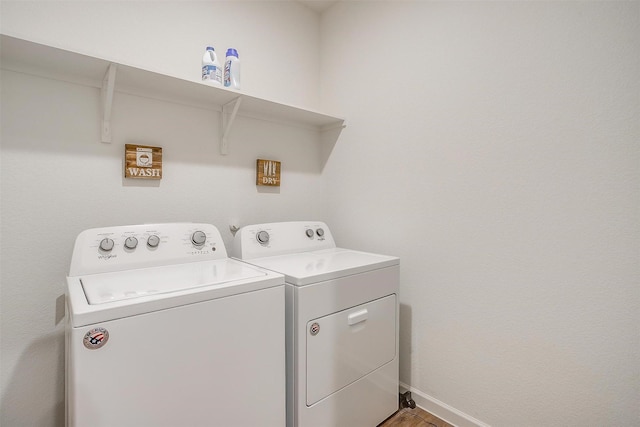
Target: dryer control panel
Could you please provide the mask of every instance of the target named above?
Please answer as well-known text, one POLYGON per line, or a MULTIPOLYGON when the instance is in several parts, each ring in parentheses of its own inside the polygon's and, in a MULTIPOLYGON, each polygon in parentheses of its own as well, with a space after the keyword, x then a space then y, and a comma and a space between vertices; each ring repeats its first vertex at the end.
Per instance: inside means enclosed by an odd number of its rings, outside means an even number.
POLYGON ((97 228, 86 230, 79 234, 75 243, 70 269, 70 276, 101 273, 196 261, 204 261, 227 258, 226 250, 221 236, 217 228, 211 224, 197 223, 165 223, 97 228))
POLYGON ((335 248, 336 244, 330 231, 325 223, 317 221, 297 221, 291 222, 268 223, 252 225, 243 227, 236 233, 233 244, 232 256, 242 259, 248 259, 312 251, 335 248))

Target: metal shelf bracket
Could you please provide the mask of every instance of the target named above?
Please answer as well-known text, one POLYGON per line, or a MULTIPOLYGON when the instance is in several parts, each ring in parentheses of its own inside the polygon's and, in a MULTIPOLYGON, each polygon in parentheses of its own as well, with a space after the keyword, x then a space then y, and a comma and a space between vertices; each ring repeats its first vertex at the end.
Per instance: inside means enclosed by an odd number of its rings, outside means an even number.
POLYGON ((107 143, 111 143, 111 125, 110 123, 115 83, 117 64, 111 63, 104 77, 102 85, 102 103, 103 111, 102 128, 101 132, 102 136, 102 142, 107 143))
POLYGON ((242 99, 239 95, 238 97, 222 106, 222 135, 220 145, 220 151, 223 156, 229 154, 229 148, 228 137, 239 108, 242 100, 242 99), (229 117, 228 113, 231 108, 232 110, 229 117))

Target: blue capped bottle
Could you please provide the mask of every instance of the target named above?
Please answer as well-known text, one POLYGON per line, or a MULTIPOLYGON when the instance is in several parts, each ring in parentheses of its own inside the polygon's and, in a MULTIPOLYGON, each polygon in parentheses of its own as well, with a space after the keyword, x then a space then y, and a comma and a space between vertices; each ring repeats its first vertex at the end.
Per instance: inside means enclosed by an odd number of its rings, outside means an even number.
POLYGON ((240 90, 240 62, 237 50, 232 48, 229 48, 226 53, 225 65, 224 70, 224 86, 231 89, 240 90))
POLYGON ((222 70, 216 54, 214 48, 208 45, 203 56, 202 63, 202 81, 204 82, 211 83, 217 85, 222 85, 222 70))

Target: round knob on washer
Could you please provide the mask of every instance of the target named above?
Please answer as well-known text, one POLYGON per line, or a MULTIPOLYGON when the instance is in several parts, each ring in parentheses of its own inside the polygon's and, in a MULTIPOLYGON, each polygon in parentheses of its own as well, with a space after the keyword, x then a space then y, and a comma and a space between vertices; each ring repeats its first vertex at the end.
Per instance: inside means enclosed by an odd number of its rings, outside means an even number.
POLYGON ((99 248, 103 251, 104 251, 108 252, 112 250, 114 246, 114 242, 112 239, 108 238, 103 238, 105 239, 102 239, 99 245, 99 248))
POLYGON ((316 231, 316 233, 319 237, 323 237, 324 235, 324 230, 322 228, 318 228, 316 231))
POLYGON ((305 233, 308 238, 312 238, 314 235, 314 231, 311 229, 307 229, 305 233))
POLYGON ((125 248, 130 249, 134 249, 137 247, 138 241, 136 237, 130 236, 131 237, 127 237, 124 243, 125 248))
POLYGON ((196 246, 203 246, 206 241, 206 235, 204 232, 200 231, 196 231, 192 234, 191 239, 192 243, 196 246))
POLYGON ((159 236, 155 235, 150 235, 147 240, 147 245, 152 248, 155 248, 159 246, 160 240, 159 236))
POLYGON ((256 238, 259 243, 264 245, 268 243, 270 238, 269 233, 266 231, 261 231, 256 234, 256 238))

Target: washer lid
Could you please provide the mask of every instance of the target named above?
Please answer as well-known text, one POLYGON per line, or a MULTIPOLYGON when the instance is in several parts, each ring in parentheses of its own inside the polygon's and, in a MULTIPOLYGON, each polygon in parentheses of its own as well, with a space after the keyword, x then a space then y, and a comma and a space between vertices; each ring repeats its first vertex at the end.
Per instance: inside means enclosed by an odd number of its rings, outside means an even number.
POLYGON ((231 282, 263 277, 267 274, 248 265, 228 259, 223 260, 189 263, 156 267, 90 275, 78 277, 89 305, 96 305, 159 294, 163 294, 208 286, 217 286, 231 282))
POLYGON ((252 259, 244 261, 285 275, 286 282, 299 286, 366 272, 399 264, 399 258, 390 256, 369 253, 339 248, 330 249, 292 254, 252 259))

